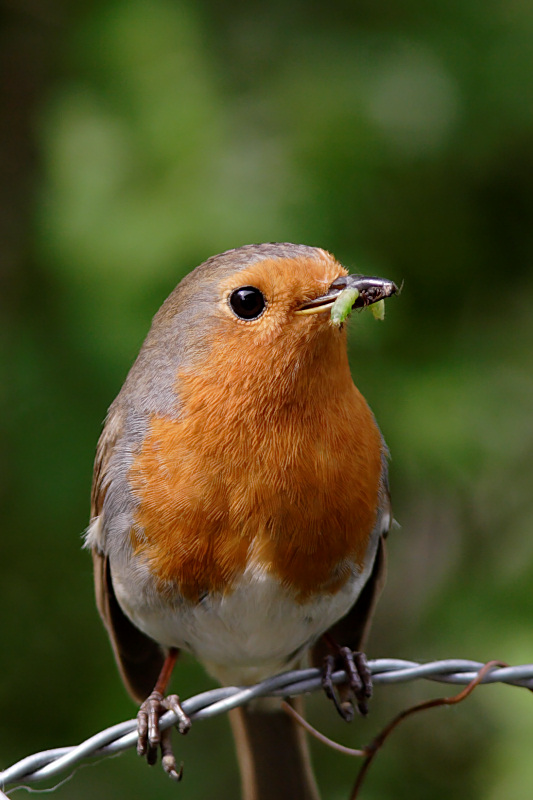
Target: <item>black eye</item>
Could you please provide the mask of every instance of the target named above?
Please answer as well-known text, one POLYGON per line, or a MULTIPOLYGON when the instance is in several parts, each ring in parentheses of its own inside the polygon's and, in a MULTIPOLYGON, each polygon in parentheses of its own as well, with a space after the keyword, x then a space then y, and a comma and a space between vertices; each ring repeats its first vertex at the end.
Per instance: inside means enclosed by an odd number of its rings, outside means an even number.
POLYGON ((265 299, 260 290, 252 286, 244 286, 233 291, 229 298, 229 303, 231 308, 237 317, 247 320, 254 319, 260 316, 264 311, 266 304, 265 299))

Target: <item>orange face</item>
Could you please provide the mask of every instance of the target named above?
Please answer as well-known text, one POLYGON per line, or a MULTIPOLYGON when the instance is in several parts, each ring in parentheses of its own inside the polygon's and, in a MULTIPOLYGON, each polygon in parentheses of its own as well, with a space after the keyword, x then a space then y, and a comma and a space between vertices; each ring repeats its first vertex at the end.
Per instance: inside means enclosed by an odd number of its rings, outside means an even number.
POLYGON ((197 601, 204 593, 229 591, 248 564, 258 565, 278 580, 301 601, 317 593, 334 592, 348 579, 353 564, 361 566, 376 518, 382 466, 382 439, 368 406, 352 382, 347 359, 345 332, 330 324, 329 313, 297 314, 303 304, 326 293, 333 280, 347 272, 328 254, 317 249, 315 257, 266 258, 224 275, 218 283, 205 327, 204 346, 175 374, 176 414, 152 413, 146 437, 127 475, 138 505, 131 537, 135 553, 145 559, 161 590, 197 601), (229 301, 238 287, 256 287, 266 302, 262 313, 254 319, 239 319, 229 301))

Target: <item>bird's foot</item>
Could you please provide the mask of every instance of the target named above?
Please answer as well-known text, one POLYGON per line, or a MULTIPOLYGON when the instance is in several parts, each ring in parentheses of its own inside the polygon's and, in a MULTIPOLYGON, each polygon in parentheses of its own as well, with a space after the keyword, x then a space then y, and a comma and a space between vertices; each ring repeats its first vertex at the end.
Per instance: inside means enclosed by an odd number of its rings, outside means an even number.
POLYGON ((178 717, 176 726, 181 734, 186 734, 191 726, 191 721, 183 710, 177 695, 164 696, 161 692, 154 690, 150 695, 141 705, 137 715, 138 731, 137 754, 146 758, 149 765, 156 764, 159 747, 160 748, 163 769, 172 778, 177 781, 181 780, 182 774, 182 766, 178 769, 175 757, 173 753, 171 739, 172 728, 160 729, 160 717, 169 710, 175 712, 178 717))
POLYGON ((372 679, 365 653, 350 650, 350 648, 335 646, 336 653, 325 656, 322 672, 322 686, 327 697, 332 700, 339 714, 347 721, 351 721, 354 716, 354 704, 361 715, 366 716, 368 712, 368 701, 372 695, 372 679), (337 669, 345 669, 347 680, 335 689, 332 679, 333 672, 337 669))

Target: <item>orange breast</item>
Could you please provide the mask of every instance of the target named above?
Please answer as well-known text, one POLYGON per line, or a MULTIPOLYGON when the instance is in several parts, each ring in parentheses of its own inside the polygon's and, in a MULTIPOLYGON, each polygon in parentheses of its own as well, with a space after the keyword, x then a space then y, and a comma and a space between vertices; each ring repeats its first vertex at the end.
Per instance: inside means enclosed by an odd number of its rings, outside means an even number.
POLYGON ((296 371, 293 352, 273 353, 267 341, 262 352, 239 351, 240 328, 235 325, 235 341, 224 340, 224 347, 215 348, 202 371, 181 371, 177 383, 180 405, 180 419, 154 415, 142 448, 129 471, 130 484, 140 503, 131 535, 135 554, 146 560, 162 591, 172 594, 177 590, 193 602, 206 592, 229 591, 251 558, 303 600, 316 593, 333 592, 349 578, 349 561, 362 565, 376 516, 381 468, 381 437, 369 408, 351 380, 342 334, 321 336, 311 361, 296 371), (239 360, 231 359, 232 347, 243 354, 239 360))

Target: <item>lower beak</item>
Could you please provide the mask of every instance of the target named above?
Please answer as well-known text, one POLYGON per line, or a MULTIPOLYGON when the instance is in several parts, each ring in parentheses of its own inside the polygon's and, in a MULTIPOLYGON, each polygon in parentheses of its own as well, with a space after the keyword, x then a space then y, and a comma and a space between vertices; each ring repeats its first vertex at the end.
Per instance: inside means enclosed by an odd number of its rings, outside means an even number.
POLYGON ((331 309, 336 300, 345 289, 357 290, 358 294, 352 308, 363 308, 389 297, 398 292, 398 288, 395 283, 389 280, 380 278, 355 275, 338 277, 332 284, 327 293, 305 304, 294 312, 299 315, 305 315, 322 313, 331 309))

